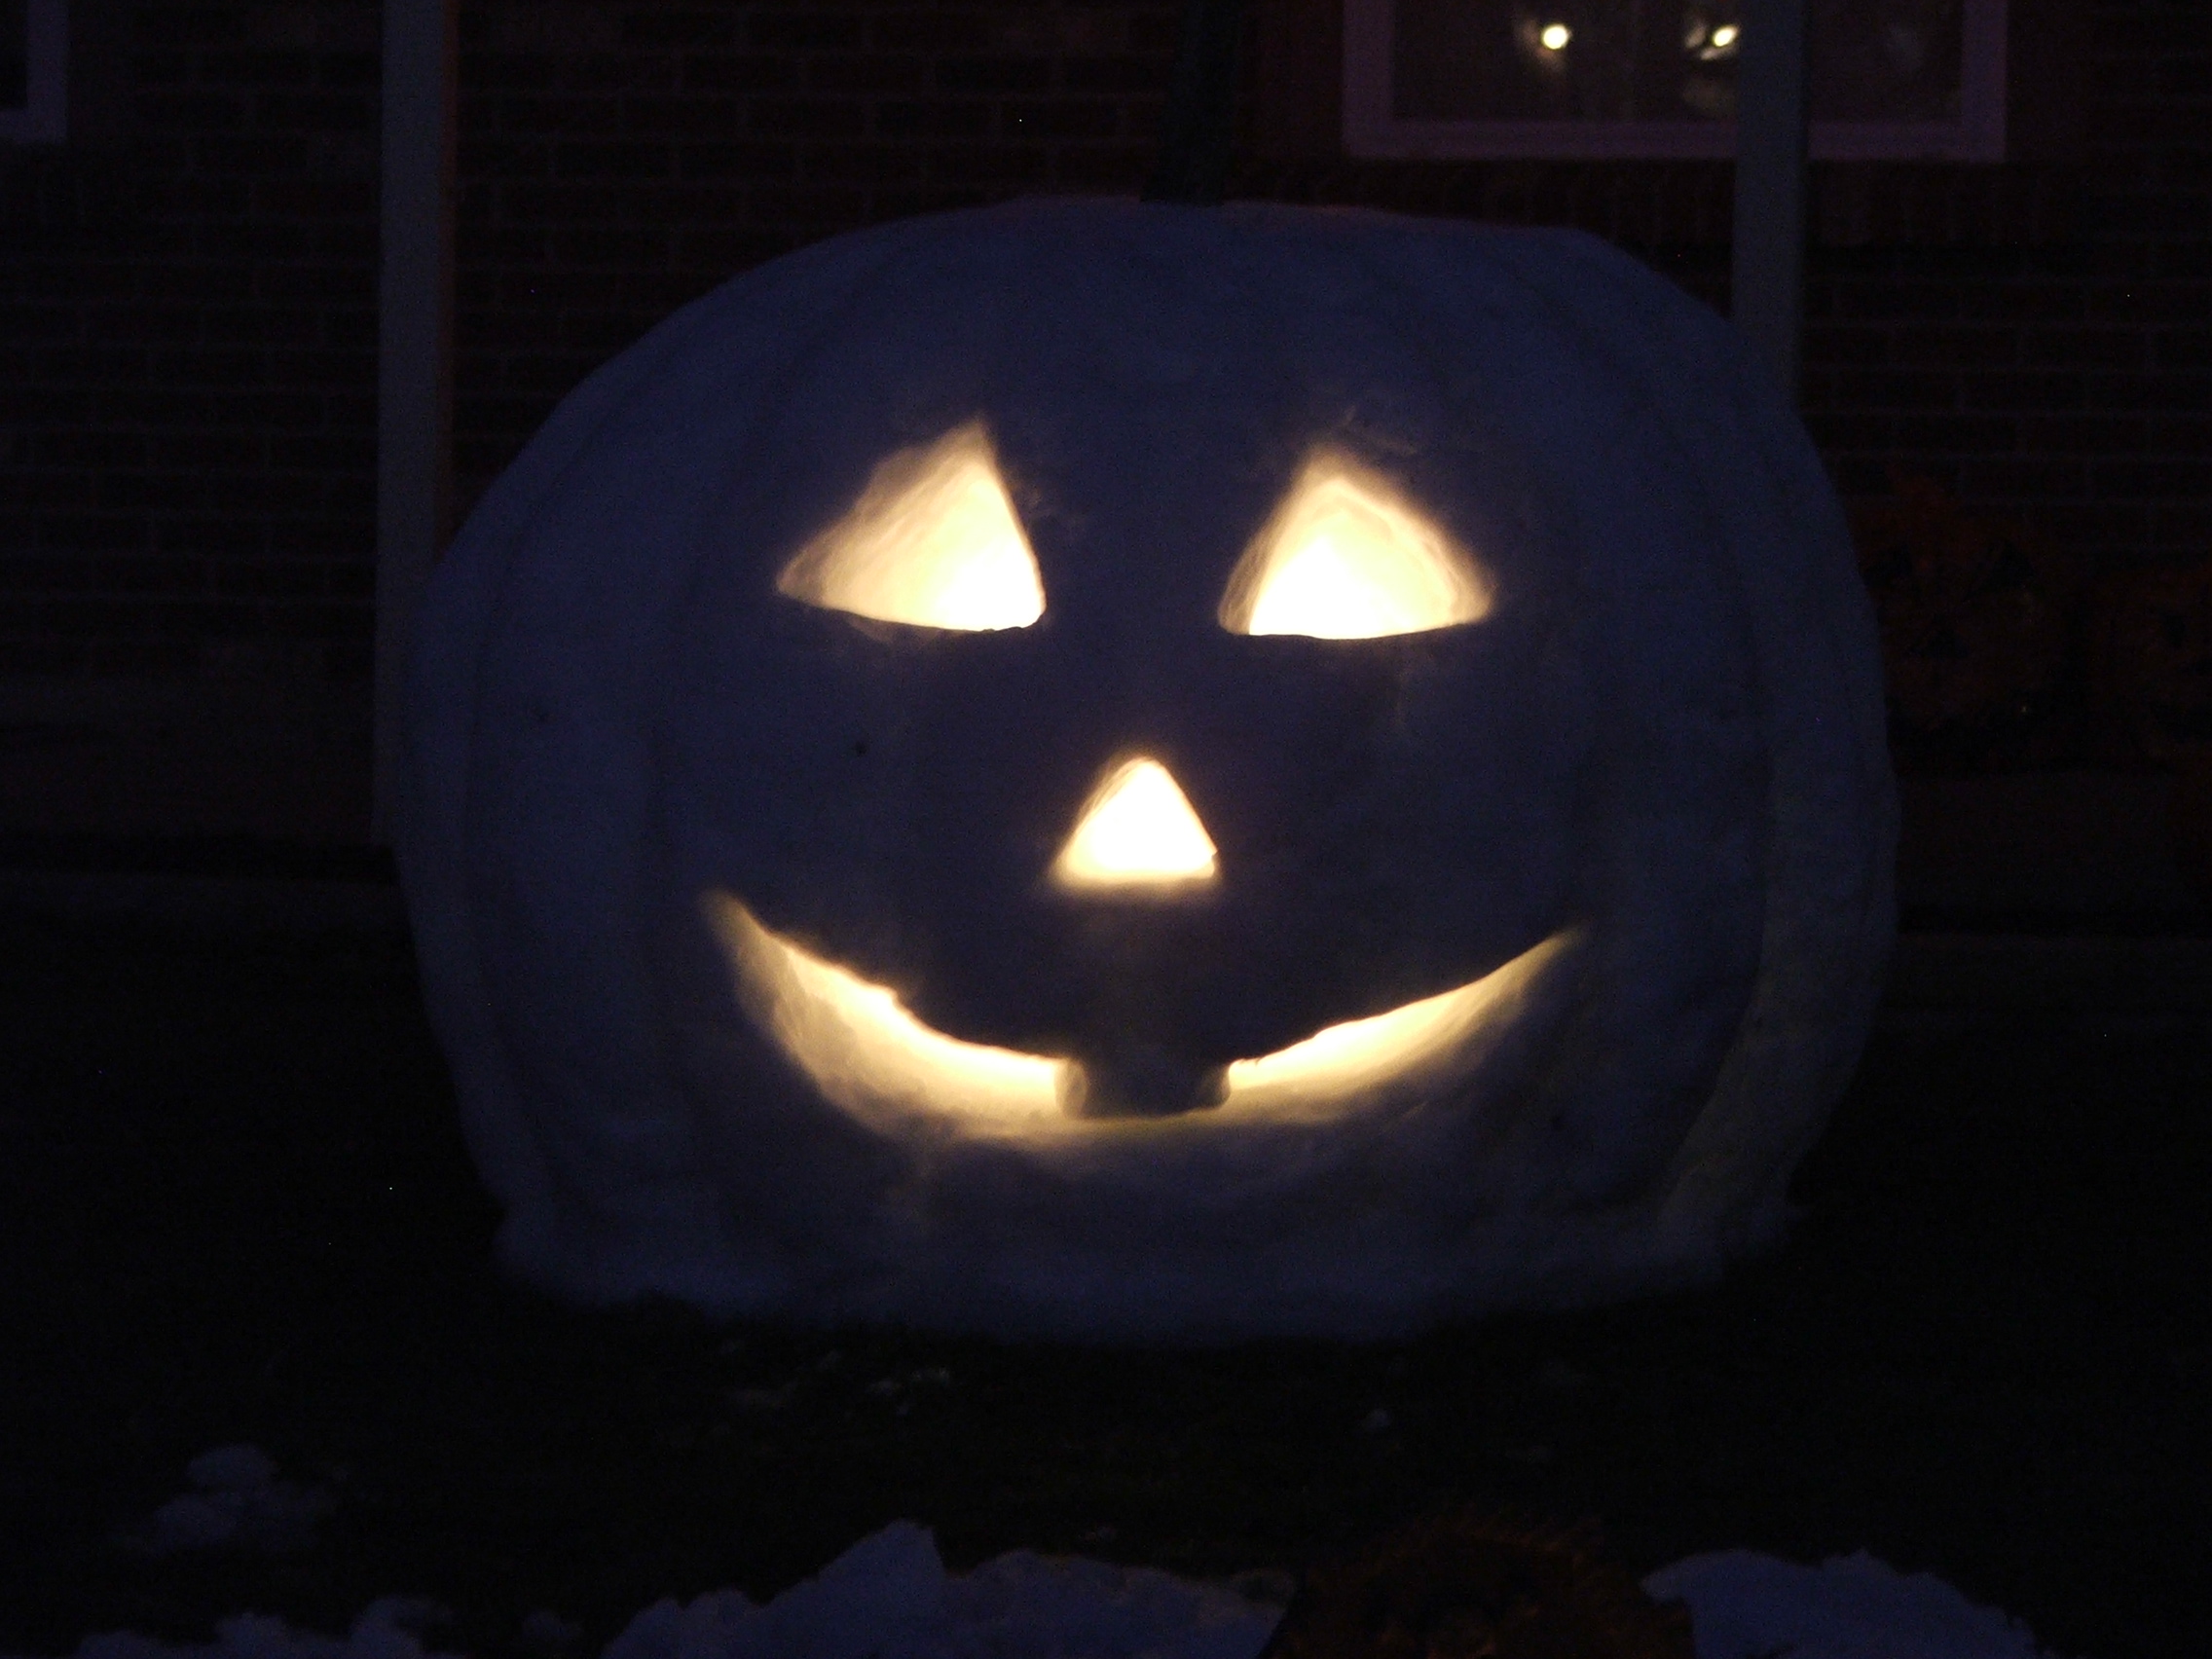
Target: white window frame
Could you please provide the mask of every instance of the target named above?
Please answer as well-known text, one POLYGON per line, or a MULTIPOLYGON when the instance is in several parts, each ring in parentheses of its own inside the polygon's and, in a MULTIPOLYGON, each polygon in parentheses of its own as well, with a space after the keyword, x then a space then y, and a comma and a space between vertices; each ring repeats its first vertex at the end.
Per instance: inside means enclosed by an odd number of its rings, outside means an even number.
MULTIPOLYGON (((1735 123, 1721 121, 1419 121, 1394 119, 1389 92, 1396 0, 1345 0, 1344 139, 1346 155, 1360 159, 1727 159, 1736 153, 1735 123)), ((1961 114, 1954 120, 1923 122, 1811 122, 1809 135, 1810 158, 1825 161, 1894 160, 1998 162, 2005 158, 2007 0, 1964 0, 1961 114)))
POLYGON ((64 138, 66 127, 66 67, 67 48, 65 0, 26 0, 26 103, 18 107, 0 106, 0 141, 59 142, 64 138))

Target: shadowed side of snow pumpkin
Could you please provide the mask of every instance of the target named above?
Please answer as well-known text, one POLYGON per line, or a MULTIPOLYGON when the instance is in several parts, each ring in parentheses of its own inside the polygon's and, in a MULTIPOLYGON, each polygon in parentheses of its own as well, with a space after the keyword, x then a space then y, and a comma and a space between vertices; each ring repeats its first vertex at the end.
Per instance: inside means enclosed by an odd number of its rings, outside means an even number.
POLYGON ((1593 240, 1328 211, 1034 202, 862 232, 759 270, 688 308, 576 391, 478 510, 432 585, 416 664, 401 857, 430 1001, 515 1271, 595 1301, 661 1291, 719 1311, 1186 1341, 1294 1331, 1368 1334, 1497 1308, 1581 1301, 1702 1277, 1784 1226, 1784 1187, 1857 1057, 1888 943, 1894 817, 1873 631, 1839 512, 1802 431, 1726 325, 1593 240))

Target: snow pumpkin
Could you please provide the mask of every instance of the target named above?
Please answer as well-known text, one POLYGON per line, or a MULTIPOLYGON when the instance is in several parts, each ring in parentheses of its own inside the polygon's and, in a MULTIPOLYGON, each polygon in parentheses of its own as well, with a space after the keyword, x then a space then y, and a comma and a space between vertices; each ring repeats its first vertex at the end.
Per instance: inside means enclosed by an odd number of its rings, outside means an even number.
POLYGON ((1567 1305, 1698 1280, 1788 1224, 1785 1185, 1856 1061, 1889 942, 1895 816, 1874 630, 1840 511, 1803 431, 1735 333, 1663 280, 1592 238, 1333 210, 1057 200, 911 220, 833 240, 748 274, 682 311, 573 391, 477 508, 430 586, 413 670, 399 853, 426 992, 513 1272, 589 1302, 661 1292, 715 1311, 1117 1339, 1213 1341, 1268 1333, 1378 1334, 1508 1307, 1567 1305))

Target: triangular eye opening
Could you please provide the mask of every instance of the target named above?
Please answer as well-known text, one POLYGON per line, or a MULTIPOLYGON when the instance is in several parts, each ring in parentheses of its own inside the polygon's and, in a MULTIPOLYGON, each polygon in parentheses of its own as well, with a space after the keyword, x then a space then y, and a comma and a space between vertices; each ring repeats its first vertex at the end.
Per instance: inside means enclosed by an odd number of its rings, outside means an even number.
POLYGON ((1434 630, 1479 620, 1489 611, 1493 594, 1490 579, 1468 551, 1409 501, 1391 481, 1338 450, 1323 449, 1310 456, 1277 509, 1254 538, 1230 577, 1217 616, 1224 629, 1245 635, 1283 634, 1341 640, 1376 638, 1434 630))
POLYGON ((899 451, 878 463, 856 504, 790 560, 777 578, 777 591, 807 604, 879 621, 959 631, 992 631, 1029 626, 1045 611, 1041 571, 999 472, 986 427, 978 419, 929 444, 899 451))

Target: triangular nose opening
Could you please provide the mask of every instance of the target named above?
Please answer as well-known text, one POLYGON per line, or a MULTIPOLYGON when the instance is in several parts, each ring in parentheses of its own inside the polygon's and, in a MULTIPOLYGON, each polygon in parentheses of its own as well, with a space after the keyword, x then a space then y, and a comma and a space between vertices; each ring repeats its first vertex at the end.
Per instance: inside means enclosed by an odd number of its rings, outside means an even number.
POLYGON ((1152 890, 1209 882, 1217 878, 1216 848, 1183 792, 1161 762, 1138 756, 1108 767, 1050 871, 1054 884, 1077 891, 1152 890))

